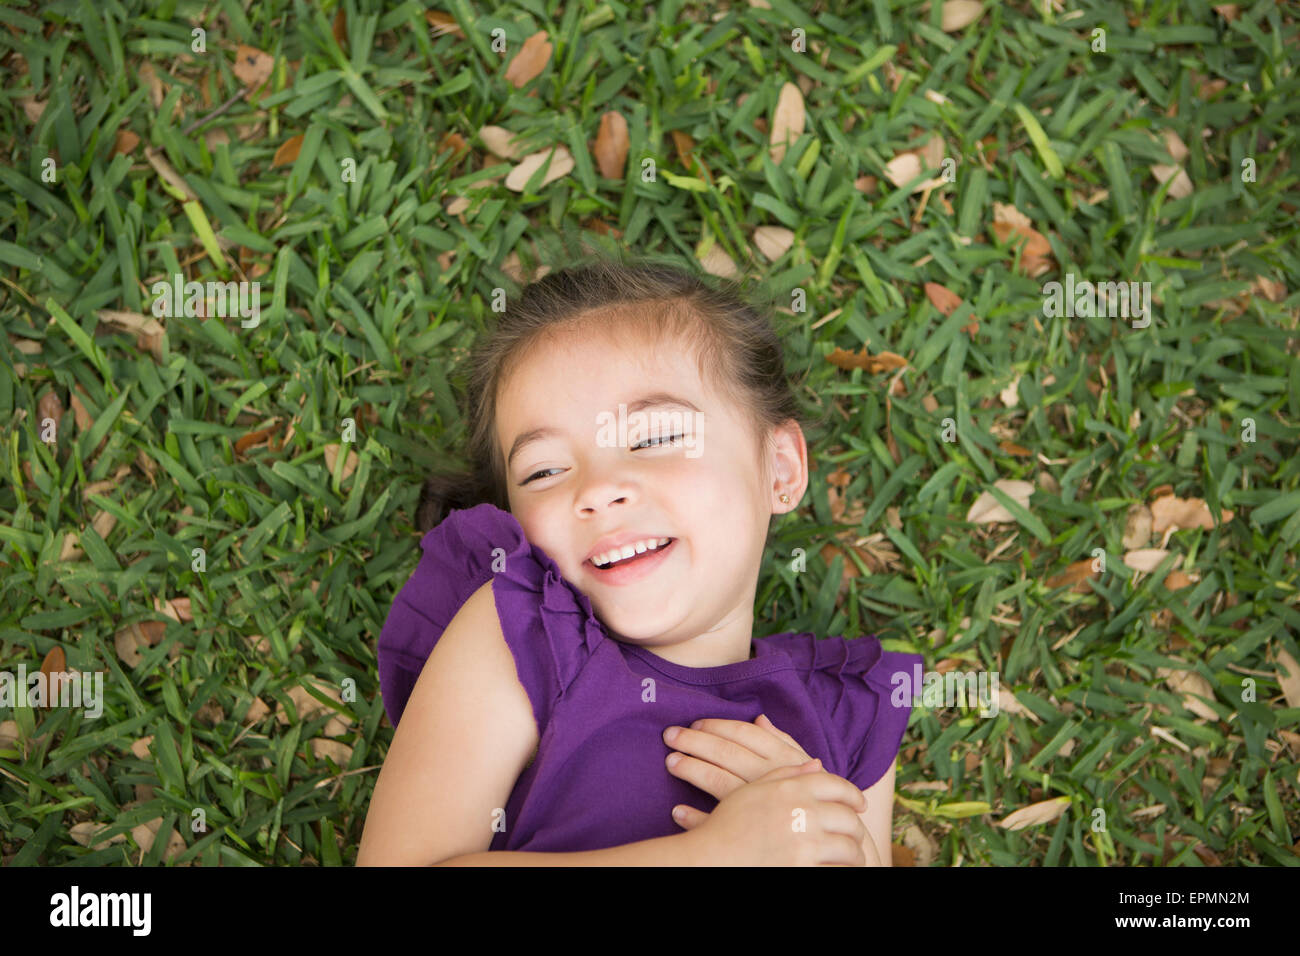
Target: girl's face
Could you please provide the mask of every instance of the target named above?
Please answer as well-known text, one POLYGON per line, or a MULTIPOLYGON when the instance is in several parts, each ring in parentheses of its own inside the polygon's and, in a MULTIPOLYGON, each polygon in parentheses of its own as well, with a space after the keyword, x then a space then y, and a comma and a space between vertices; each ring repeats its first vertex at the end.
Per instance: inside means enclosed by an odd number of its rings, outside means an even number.
POLYGON ((555 561, 565 578, 585 594, 608 631, 625 641, 666 650, 661 656, 687 666, 711 666, 749 646, 758 573, 771 514, 795 508, 806 486, 806 448, 801 430, 793 423, 774 432, 775 448, 761 462, 747 420, 701 383, 693 353, 606 337, 567 334, 529 353, 504 384, 498 396, 496 431, 503 456, 510 509, 529 539, 555 561), (626 565, 636 580, 620 581, 597 569, 589 559, 612 536, 636 540, 674 538, 660 555, 642 557, 626 565), (682 405, 658 404, 635 410, 638 399, 675 397, 682 405), (619 435, 620 403, 625 406, 626 435, 619 435), (788 505, 778 501, 781 492, 791 495, 788 505), (527 440, 538 428, 551 430, 527 440))

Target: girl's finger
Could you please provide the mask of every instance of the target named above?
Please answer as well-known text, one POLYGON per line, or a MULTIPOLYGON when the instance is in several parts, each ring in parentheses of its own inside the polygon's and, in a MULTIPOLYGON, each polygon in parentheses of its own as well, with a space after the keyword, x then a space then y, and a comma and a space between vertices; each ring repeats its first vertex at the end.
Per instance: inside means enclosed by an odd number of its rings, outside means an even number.
POLYGON ((685 830, 690 830, 697 826, 707 818, 708 814, 686 805, 678 805, 673 808, 672 814, 674 821, 685 830))

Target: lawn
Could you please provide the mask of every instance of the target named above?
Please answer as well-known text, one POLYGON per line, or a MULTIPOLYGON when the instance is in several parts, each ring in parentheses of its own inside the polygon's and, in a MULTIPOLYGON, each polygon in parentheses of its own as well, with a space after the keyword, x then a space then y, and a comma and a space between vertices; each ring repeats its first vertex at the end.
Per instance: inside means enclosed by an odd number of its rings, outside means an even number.
POLYGON ((564 261, 563 237, 667 257, 716 277, 745 277, 774 304, 801 402, 826 425, 808 436, 812 479, 802 507, 777 522, 757 590, 758 633, 878 634, 887 648, 923 653, 927 671, 997 674, 998 713, 938 703, 915 712, 899 760, 894 859, 902 865, 1300 866, 1300 572, 1300 411, 1296 3, 837 3, 488 5, 124 0, 0 1, 0 356, 0 673, 71 671, 102 678, 102 708, 0 706, 0 855, 6 865, 340 865, 354 862, 371 791, 392 734, 379 696, 374 647, 390 603, 419 556, 414 514, 423 475, 459 457, 466 352, 492 320, 493 295, 564 261), (1129 298, 1076 296, 1084 281, 1150 294, 1145 314, 1129 298))

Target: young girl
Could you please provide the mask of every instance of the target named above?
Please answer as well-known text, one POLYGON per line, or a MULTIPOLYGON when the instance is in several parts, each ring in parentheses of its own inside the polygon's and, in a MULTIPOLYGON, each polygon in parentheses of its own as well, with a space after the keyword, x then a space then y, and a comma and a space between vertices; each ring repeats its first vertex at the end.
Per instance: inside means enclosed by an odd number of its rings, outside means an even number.
POLYGON ((670 267, 597 258, 594 264, 553 273, 526 287, 471 362, 470 475, 430 480, 422 504, 423 558, 392 607, 378 644, 379 683, 395 735, 375 787, 357 864, 792 864, 889 865, 895 757, 911 711, 891 705, 891 674, 911 671, 919 656, 885 652, 876 638, 784 633, 753 640, 753 604, 771 516, 796 509, 808 484, 806 445, 777 334, 751 304, 670 267))

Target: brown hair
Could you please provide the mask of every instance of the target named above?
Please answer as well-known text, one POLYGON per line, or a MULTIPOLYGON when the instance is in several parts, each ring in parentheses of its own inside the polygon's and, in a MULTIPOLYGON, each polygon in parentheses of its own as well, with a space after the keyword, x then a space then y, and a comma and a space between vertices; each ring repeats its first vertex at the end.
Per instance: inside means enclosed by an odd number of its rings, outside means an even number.
POLYGON ((780 335, 742 282, 710 282, 669 263, 625 254, 587 250, 586 262, 548 273, 507 298, 510 303, 487 339, 476 345, 469 358, 468 469, 434 474, 424 483, 416 518, 422 532, 439 524, 450 512, 486 502, 508 511, 504 459, 494 430, 500 386, 530 351, 557 335, 585 332, 635 341, 669 341, 695 352, 700 378, 749 418, 762 463, 766 458, 768 430, 794 419, 806 432, 825 421, 805 416, 787 377, 780 335))

